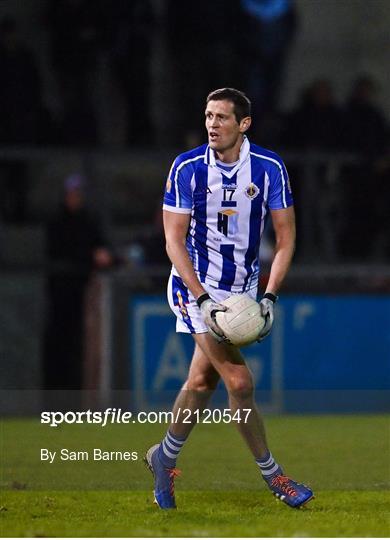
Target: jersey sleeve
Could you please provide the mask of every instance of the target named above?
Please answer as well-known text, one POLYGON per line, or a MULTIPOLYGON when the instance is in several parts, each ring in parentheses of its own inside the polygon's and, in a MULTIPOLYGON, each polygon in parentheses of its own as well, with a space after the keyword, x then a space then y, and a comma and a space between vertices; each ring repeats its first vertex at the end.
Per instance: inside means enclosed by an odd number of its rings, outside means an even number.
POLYGON ((170 170, 166 183, 163 204, 163 209, 169 211, 179 213, 192 213, 193 198, 191 184, 191 171, 187 168, 185 163, 180 163, 179 158, 176 158, 170 170))
POLYGON ((269 190, 268 205, 271 210, 283 209, 293 205, 293 200, 291 186, 288 174, 285 166, 282 160, 274 160, 274 163, 270 172, 270 183, 269 190))

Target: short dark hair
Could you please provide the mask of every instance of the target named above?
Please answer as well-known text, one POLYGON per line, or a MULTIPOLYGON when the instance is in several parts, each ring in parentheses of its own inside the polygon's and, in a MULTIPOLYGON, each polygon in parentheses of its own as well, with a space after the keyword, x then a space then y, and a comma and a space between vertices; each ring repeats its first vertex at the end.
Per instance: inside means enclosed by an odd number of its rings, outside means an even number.
POLYGON ((206 101, 206 105, 211 101, 219 101, 224 100, 232 102, 234 106, 234 112, 236 119, 238 123, 245 117, 251 116, 251 102, 247 96, 243 92, 233 88, 222 88, 213 91, 208 95, 206 101))

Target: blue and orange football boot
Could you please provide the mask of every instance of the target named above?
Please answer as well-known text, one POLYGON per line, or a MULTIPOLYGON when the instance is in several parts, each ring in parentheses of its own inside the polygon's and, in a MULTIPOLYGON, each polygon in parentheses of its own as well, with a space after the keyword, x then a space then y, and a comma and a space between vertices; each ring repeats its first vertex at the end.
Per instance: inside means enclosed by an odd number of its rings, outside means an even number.
POLYGON ((296 508, 300 508, 314 498, 312 490, 303 484, 298 483, 283 474, 272 476, 269 480, 266 480, 267 485, 276 497, 291 507, 296 508))
POLYGON ((176 507, 174 491, 174 481, 175 477, 180 475, 180 471, 175 468, 168 468, 163 465, 158 455, 158 451, 160 444, 156 444, 147 451, 144 461, 154 477, 154 502, 162 509, 175 509, 176 507))

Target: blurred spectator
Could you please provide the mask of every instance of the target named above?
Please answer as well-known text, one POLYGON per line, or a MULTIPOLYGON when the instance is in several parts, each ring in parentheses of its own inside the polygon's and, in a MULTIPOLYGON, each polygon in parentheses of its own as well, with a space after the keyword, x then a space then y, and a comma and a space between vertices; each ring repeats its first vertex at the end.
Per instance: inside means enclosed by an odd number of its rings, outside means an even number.
POLYGON ((89 279, 95 269, 108 269, 113 263, 113 257, 107 246, 99 221, 94 218, 86 207, 85 192, 85 178, 78 173, 66 178, 63 206, 47 228, 47 251, 49 270, 47 286, 48 302, 44 357, 44 376, 46 389, 81 389, 82 383, 83 334, 84 324, 84 294, 89 279))
POLYGON ((346 106, 344 128, 344 145, 347 150, 358 153, 364 157, 372 157, 382 154, 385 148, 386 134, 386 121, 383 113, 375 102, 375 96, 377 89, 376 83, 370 76, 362 75, 355 80, 346 106))
POLYGON ((258 129, 261 134, 264 116, 274 114, 278 107, 280 93, 287 56, 295 33, 297 17, 293 0, 241 0, 242 9, 245 15, 244 25, 242 29, 242 39, 245 47, 244 54, 246 70, 245 77, 245 86, 253 104, 253 115, 257 123, 261 122, 258 129))
POLYGON ((145 263, 151 265, 169 265, 169 260, 166 252, 163 219, 162 200, 158 199, 157 205, 151 229, 148 235, 144 240, 143 243, 145 255, 145 263))
POLYGON ((0 71, 1 75, 0 96, 0 144, 35 144, 40 140, 39 123, 42 107, 41 81, 36 61, 32 52, 21 40, 18 32, 18 28, 15 20, 7 17, 0 22, 0 71))
POLYGON ((240 12, 238 0, 199 0, 195 2, 184 2, 180 0, 168 0, 166 6, 166 37, 169 54, 173 62, 174 71, 176 115, 172 143, 184 145, 191 147, 203 143, 204 129, 204 110, 206 98, 210 91, 222 87, 240 86, 240 77, 236 60, 237 46, 241 39, 239 35, 239 20, 240 12))
POLYGON ((340 148, 341 132, 341 112, 335 101, 331 84, 327 79, 320 79, 315 81, 307 88, 303 91, 300 105, 287 118, 285 132, 283 136, 283 142, 286 146, 299 149, 322 150, 334 150, 340 148))
POLYGON ((373 257, 380 262, 390 263, 390 214, 388 204, 390 197, 390 137, 388 136, 385 146, 384 154, 374 163, 373 172, 372 185, 376 185, 376 194, 372 211, 372 218, 373 228, 371 231, 372 235, 371 239, 373 246, 373 257))
MULTIPOLYGON (((0 96, 0 145, 30 145, 38 143, 42 137, 40 130, 40 117, 42 113, 41 82, 37 64, 33 54, 29 47, 23 43, 19 35, 17 24, 13 18, 5 17, 0 23, 0 71, 1 75, 0 96)), ((0 183, 2 194, 0 205, 0 209, 3 219, 8 222, 22 222, 26 216, 26 200, 28 181, 25 163, 11 160, 2 160, 0 167, 0 183)))
POLYGON ((386 145, 387 129, 385 116, 375 102, 376 85, 372 78, 363 74, 354 82, 344 115, 343 143, 345 149, 355 153, 359 159, 358 163, 344 168, 343 175, 344 209, 345 215, 344 238, 344 255, 358 260, 361 256, 361 245, 365 246, 367 260, 383 260, 389 256, 389 228, 387 202, 389 195, 389 149, 386 145), (372 185, 376 186, 373 193, 372 185), (359 235, 354 234, 359 229, 359 235), (377 228, 380 222, 382 227, 377 228))
POLYGON ((111 66, 114 77, 118 83, 126 102, 127 130, 127 142, 132 145, 137 144, 150 145, 153 141, 150 102, 151 72, 152 37, 155 30, 155 25, 151 3, 147 0, 117 0, 108 6, 107 14, 110 19, 108 32, 111 51, 111 66))
POLYGON ((343 167, 342 177, 344 225, 343 250, 344 257, 361 261, 363 245, 365 252, 365 262, 373 261, 386 262, 390 261, 390 223, 388 207, 388 201, 390 197, 390 140, 383 144, 385 149, 383 154, 374 159, 372 154, 366 152, 360 153, 358 163, 343 167))
POLYGON ((59 89, 62 94, 63 107, 62 138, 64 143, 92 145, 96 143, 97 136, 96 113, 94 109, 93 99, 97 66, 100 51, 103 45, 103 28, 104 14, 101 3, 94 0, 51 0, 48 4, 48 19, 51 43, 51 55, 59 89))
POLYGON ((6 223, 22 223, 28 218, 27 211, 27 202, 29 186, 30 185, 27 164, 23 161, 3 160, 0 163, 0 188, 1 192, 0 205, 0 216, 6 223))

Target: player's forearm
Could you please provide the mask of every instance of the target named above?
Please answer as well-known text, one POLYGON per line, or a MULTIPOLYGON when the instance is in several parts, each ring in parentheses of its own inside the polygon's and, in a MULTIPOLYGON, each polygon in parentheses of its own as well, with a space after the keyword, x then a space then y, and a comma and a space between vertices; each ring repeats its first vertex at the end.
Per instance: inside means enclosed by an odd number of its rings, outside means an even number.
POLYGON ((276 245, 276 251, 272 265, 269 278, 265 292, 269 292, 276 295, 281 287, 283 282, 285 279, 291 264, 295 248, 294 238, 289 241, 282 244, 284 245, 276 245))
POLYGON ((196 299, 205 292, 205 291, 198 279, 191 262, 189 256, 186 246, 182 243, 177 241, 169 241, 167 238, 166 249, 168 256, 178 272, 183 281, 196 299))
POLYGON ((296 235, 294 207, 291 206, 287 208, 275 210, 271 210, 272 221, 276 239, 275 248, 275 254, 271 269, 266 291, 275 295, 277 294, 285 278, 290 267, 295 248, 295 239, 296 235))

